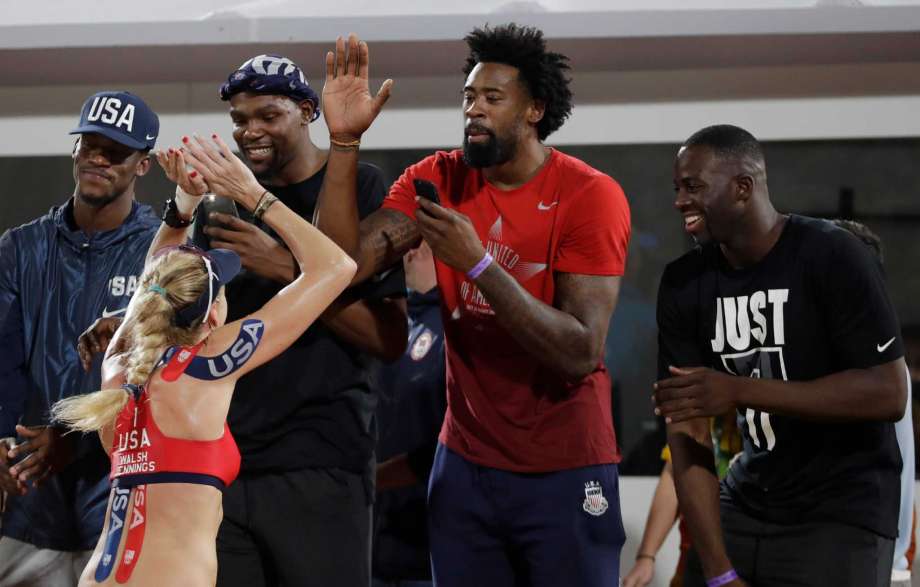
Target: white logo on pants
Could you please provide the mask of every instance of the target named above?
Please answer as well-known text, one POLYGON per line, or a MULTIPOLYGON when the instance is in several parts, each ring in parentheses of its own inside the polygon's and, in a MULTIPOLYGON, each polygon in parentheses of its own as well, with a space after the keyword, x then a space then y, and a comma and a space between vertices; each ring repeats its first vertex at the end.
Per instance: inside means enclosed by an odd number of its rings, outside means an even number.
POLYGON ((585 499, 583 503, 583 507, 584 511, 594 516, 599 516, 605 513, 608 508, 608 502, 603 495, 601 485, 596 481, 585 483, 585 499))

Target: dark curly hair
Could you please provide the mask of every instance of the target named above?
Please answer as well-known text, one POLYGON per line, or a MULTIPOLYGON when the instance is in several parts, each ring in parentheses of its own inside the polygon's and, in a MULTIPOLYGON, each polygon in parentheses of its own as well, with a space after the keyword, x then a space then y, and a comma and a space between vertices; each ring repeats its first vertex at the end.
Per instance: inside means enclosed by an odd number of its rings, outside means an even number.
POLYGON ((528 90, 532 98, 545 104, 544 116, 537 124, 538 139, 544 140, 561 126, 572 110, 572 94, 569 88, 570 79, 565 74, 570 68, 567 57, 561 54, 547 51, 542 31, 533 27, 520 26, 514 23, 493 27, 487 26, 475 29, 464 38, 470 50, 463 72, 468 75, 478 63, 484 62, 505 64, 517 68, 520 73, 519 78, 528 90))

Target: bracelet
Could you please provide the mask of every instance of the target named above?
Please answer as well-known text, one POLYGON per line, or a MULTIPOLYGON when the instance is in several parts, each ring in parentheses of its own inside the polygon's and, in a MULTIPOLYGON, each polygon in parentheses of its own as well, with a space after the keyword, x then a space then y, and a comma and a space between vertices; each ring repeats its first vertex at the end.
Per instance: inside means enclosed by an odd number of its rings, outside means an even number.
POLYGON ((262 207, 265 196, 270 192, 267 190, 263 190, 258 199, 256 204, 252 210, 254 217, 256 212, 262 207))
POLYGON ((481 260, 471 269, 467 273, 467 277, 472 280, 477 279, 493 261, 492 255, 487 250, 481 260))
POLYGON ((261 206, 264 196, 270 192, 266 189, 261 193, 259 198, 258 199, 256 204, 253 208, 253 212, 261 206))
POLYGON ((253 212, 253 216, 254 220, 259 221, 271 205, 278 201, 278 198, 266 190, 261 197, 256 207, 253 212))
POLYGON ((721 575, 706 580, 707 587, 720 587, 729 583, 739 578, 737 573, 733 568, 721 575))
POLYGON ((273 204, 279 200, 272 194, 265 191, 265 195, 259 198, 259 204, 252 213, 252 217, 257 221, 262 220, 262 218, 271 206, 273 204))
POLYGON ((638 553, 635 558, 637 561, 641 559, 645 558, 649 559, 654 563, 656 559, 654 555, 647 554, 643 553, 638 553))
POLYGON ((346 142, 334 140, 330 135, 330 143, 335 150, 344 151, 356 151, 359 149, 361 141, 358 139, 351 141, 346 142))

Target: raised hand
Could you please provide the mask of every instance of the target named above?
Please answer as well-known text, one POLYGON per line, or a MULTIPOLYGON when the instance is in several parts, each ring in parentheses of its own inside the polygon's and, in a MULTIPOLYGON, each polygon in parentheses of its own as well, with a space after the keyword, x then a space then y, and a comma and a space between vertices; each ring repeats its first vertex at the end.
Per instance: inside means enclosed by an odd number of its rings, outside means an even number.
POLYGON ((370 126, 389 97, 393 82, 390 78, 383 83, 375 96, 371 96, 369 89, 369 52, 367 44, 360 41, 354 33, 348 36, 346 53, 346 42, 341 37, 337 38, 335 52, 326 52, 326 76, 322 96, 322 109, 331 137, 336 140, 346 142, 359 140, 361 136, 370 126))
POLYGON ((176 184, 187 194, 191 196, 200 196, 209 192, 208 185, 198 172, 192 171, 190 174, 187 168, 187 162, 182 149, 169 148, 167 151, 156 151, 156 157, 158 162, 164 171, 168 179, 176 184))
POLYGON ((233 153, 225 142, 218 135, 213 134, 210 141, 202 139, 196 135, 183 137, 183 154, 195 171, 201 175, 213 193, 232 199, 250 210, 254 209, 259 198, 264 191, 249 168, 233 153))

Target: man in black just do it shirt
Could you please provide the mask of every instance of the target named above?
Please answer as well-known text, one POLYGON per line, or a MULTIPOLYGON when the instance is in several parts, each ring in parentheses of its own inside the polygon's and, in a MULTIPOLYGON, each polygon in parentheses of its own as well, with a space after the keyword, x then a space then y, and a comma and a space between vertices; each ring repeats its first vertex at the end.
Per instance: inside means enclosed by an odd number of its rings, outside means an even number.
POLYGON ((667 266, 658 294, 659 380, 655 387, 656 410, 666 417, 679 499, 699 557, 691 558, 684 585, 826 586, 888 586, 897 526, 901 461, 893 427, 905 408, 907 378, 898 323, 877 262, 863 242, 827 221, 778 213, 770 203, 763 152, 755 137, 735 126, 719 125, 698 131, 680 148, 674 168, 675 203, 687 231, 700 246, 667 266), (707 419, 736 408, 744 449, 717 491, 707 419))

